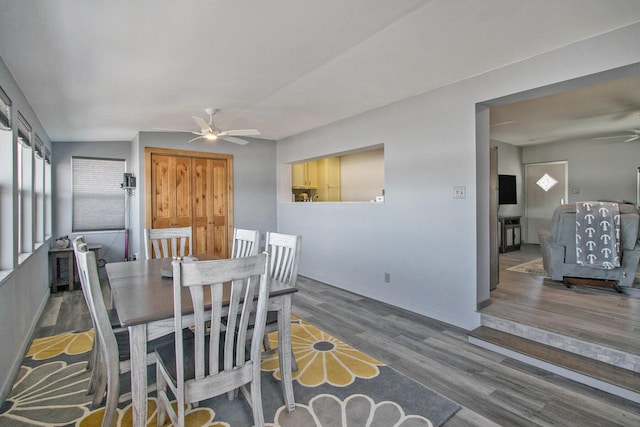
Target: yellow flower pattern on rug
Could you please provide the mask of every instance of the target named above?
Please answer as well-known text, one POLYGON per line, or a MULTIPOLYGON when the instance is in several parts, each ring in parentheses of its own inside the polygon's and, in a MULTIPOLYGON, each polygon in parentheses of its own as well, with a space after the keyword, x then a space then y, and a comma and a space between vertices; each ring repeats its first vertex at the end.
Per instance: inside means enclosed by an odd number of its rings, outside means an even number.
MULTIPOLYGON (((359 351, 321 330, 303 321, 297 321, 291 324, 291 337, 293 350, 298 367, 298 371, 293 373, 293 379, 308 387, 314 387, 326 383, 343 388, 353 383, 356 378, 370 379, 379 375, 378 365, 383 367, 383 363, 359 351)), ((273 376, 280 380, 278 354, 275 353, 264 358, 260 368, 265 371, 273 371, 273 376)), ((277 332, 272 332, 268 337, 273 348, 278 347, 277 332)))
MULTIPOLYGON (((230 427, 229 423, 218 421, 214 421, 216 414, 212 409, 205 407, 191 407, 186 410, 185 417, 185 425, 191 427, 230 427)), ((103 407, 91 412, 76 423, 76 427, 92 427, 101 425, 105 408, 103 407)), ((132 406, 129 404, 122 409, 117 409, 115 423, 115 427, 132 427, 133 423, 132 406)), ((147 418, 146 426, 151 427, 156 427, 157 423, 157 401, 154 397, 147 400, 147 418)), ((171 424, 169 417, 166 416, 164 426, 170 426, 171 424)), ((173 402, 174 409, 177 403, 173 402)))
POLYGON ((42 360, 60 356, 61 354, 74 355, 82 354, 91 350, 93 344, 94 330, 92 329, 84 332, 76 333, 71 332, 47 337, 34 339, 27 353, 26 357, 31 357, 35 360, 42 360))

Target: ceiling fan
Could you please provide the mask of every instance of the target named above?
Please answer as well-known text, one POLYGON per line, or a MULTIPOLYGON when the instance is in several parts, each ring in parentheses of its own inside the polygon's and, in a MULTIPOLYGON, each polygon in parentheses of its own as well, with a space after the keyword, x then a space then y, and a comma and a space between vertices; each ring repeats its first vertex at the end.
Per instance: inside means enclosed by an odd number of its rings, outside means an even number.
POLYGON ((205 111, 209 116, 208 122, 203 118, 196 116, 192 116, 193 119, 200 128, 200 131, 193 131, 177 129, 162 129, 158 128, 158 130, 185 132, 191 133, 198 136, 188 141, 189 142, 193 142, 202 139, 209 141, 213 141, 221 139, 237 144, 244 145, 250 142, 237 136, 258 136, 262 134, 256 129, 229 130, 223 131, 216 127, 213 121, 213 117, 219 110, 211 108, 206 108, 205 111))
POLYGON ((640 129, 630 129, 628 130, 629 134, 625 135, 620 135, 592 138, 596 140, 615 139, 626 138, 623 142, 631 142, 640 139, 640 129))

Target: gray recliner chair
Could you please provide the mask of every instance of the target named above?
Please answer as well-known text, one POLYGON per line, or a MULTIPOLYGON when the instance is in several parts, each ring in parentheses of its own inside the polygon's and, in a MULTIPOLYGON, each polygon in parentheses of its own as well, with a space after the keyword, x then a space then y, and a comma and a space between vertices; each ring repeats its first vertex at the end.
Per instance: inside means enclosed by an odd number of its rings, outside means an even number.
POLYGON ((566 277, 573 277, 599 279, 616 281, 619 287, 632 287, 640 258, 640 246, 638 239, 640 216, 637 208, 630 204, 619 204, 620 218, 620 238, 621 258, 620 267, 609 270, 593 268, 577 264, 576 245, 576 209, 574 204, 559 206, 553 213, 551 230, 539 230, 538 235, 541 247, 543 262, 545 271, 552 280, 562 281, 566 277))

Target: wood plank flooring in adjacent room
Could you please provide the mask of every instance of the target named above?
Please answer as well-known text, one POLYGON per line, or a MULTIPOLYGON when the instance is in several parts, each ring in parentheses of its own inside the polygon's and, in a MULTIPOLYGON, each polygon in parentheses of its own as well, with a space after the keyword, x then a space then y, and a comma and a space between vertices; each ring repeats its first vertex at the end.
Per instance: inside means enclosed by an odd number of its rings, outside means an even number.
POLYGON ((636 354, 640 354, 640 299, 628 297, 611 289, 593 288, 578 285, 568 288, 562 283, 536 276, 505 270, 507 268, 541 257, 539 245, 523 245, 521 250, 500 255, 500 283, 495 291, 491 291, 491 305, 481 310, 484 313, 491 314, 536 327, 636 354))
MULTIPOLYGON (((465 330, 330 286, 304 277, 299 277, 298 284, 300 291, 294 298, 294 314, 378 359, 433 390, 457 402, 463 408, 444 425, 449 427, 466 426, 533 426, 538 425, 585 426, 640 426, 640 405, 574 382, 468 343, 465 330)), ((55 316, 46 312, 41 319, 41 325, 36 332, 37 336, 90 327, 90 322, 81 292, 75 291, 55 294, 51 296, 47 310, 58 310, 57 322, 52 320, 55 316), (59 303, 51 301, 60 297, 59 303)), ((501 281, 494 300, 518 300, 518 292, 509 292, 510 287, 529 286, 535 287, 522 297, 533 305, 543 286, 532 278, 533 283, 526 284, 530 276, 522 273, 527 279, 512 277, 503 269, 537 257, 536 248, 525 248, 521 251, 505 254, 501 258, 501 281)), ((572 294, 577 292, 552 283, 545 286, 572 294)))

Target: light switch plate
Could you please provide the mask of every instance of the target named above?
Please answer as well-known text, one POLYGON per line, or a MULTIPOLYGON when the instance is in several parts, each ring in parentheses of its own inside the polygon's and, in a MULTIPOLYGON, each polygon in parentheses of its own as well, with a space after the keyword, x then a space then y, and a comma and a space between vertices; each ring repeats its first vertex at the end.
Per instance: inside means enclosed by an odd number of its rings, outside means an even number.
POLYGON ((464 186, 454 186, 454 199, 465 199, 466 197, 466 187, 464 186))

